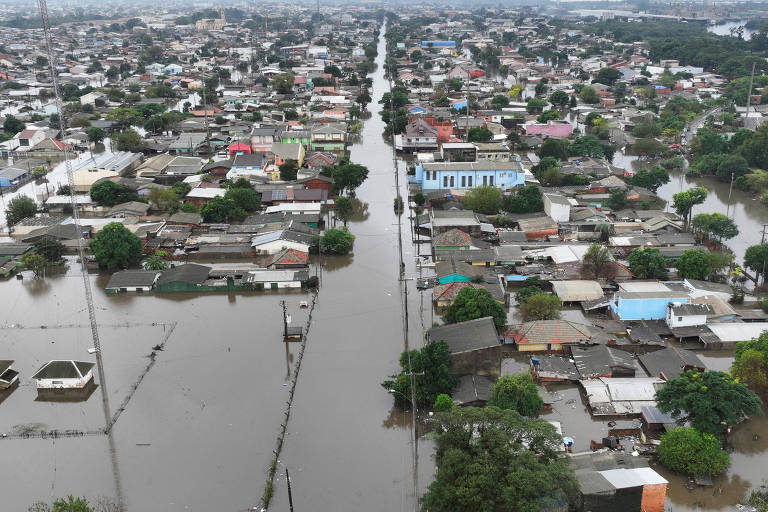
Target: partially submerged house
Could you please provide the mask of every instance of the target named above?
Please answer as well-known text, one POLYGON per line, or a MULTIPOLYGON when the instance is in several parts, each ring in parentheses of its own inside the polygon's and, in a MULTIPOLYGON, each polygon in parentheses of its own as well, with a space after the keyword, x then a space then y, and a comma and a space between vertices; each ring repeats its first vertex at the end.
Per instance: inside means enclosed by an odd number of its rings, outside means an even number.
POLYGON ((106 294, 112 294, 130 292, 140 293, 153 291, 152 290, 160 274, 160 271, 130 270, 124 270, 115 273, 111 276, 110 280, 105 288, 106 294))
POLYGON ((37 381, 38 400, 58 399, 65 400, 82 400, 87 399, 95 388, 93 369, 95 363, 71 360, 52 360, 42 366, 31 378, 37 381))
POLYGON ((586 325, 565 320, 537 320, 507 327, 504 337, 506 343, 514 343, 519 351, 532 352, 561 352, 565 350, 567 345, 588 343, 592 338, 592 334, 586 325))
POLYGON ((8 389, 18 384, 19 382, 19 373, 11 367, 15 361, 11 360, 2 360, 0 363, 0 390, 8 389))
POLYGON ((460 374, 471 374, 478 373, 480 369, 494 368, 498 371, 499 363, 504 347, 501 343, 491 316, 478 319, 433 327, 427 331, 427 342, 443 341, 447 344, 451 352, 453 363, 452 372, 460 374))

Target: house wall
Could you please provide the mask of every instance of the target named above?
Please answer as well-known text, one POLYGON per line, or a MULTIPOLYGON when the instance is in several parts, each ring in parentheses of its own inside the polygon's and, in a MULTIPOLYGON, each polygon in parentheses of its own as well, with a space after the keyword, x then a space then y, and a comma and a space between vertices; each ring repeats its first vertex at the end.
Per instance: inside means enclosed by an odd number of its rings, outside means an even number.
POLYGON ((549 228, 547 229, 533 230, 524 232, 527 240, 544 240, 551 236, 558 234, 558 228, 549 228))
POLYGON ((570 205, 561 204, 552 201, 548 194, 544 194, 543 200, 545 213, 556 222, 560 223, 569 221, 570 217, 570 205))
POLYGON ((667 323, 670 328, 674 328, 688 326, 694 326, 705 325, 707 320, 706 315, 688 315, 682 316, 674 315, 671 308, 668 308, 667 323))
POLYGON ((452 362, 451 371, 456 374, 472 374, 487 375, 493 377, 499 377, 501 369, 501 359, 507 357, 511 357, 515 352, 513 345, 500 345, 488 348, 474 351, 451 354, 452 362))
POLYGON ((428 180, 423 166, 417 165, 414 181, 421 184, 423 190, 462 189, 471 189, 485 184, 507 189, 525 185, 525 172, 518 172, 512 169, 502 170, 480 170, 476 171, 468 170, 464 171, 458 170, 442 170, 430 171, 428 180))
POLYGON ((517 345, 518 351, 523 352, 545 352, 549 349, 547 344, 521 344, 517 345))
POLYGON ((459 282, 470 282, 471 280, 470 278, 459 274, 450 274, 452 275, 444 276, 439 278, 439 284, 445 284, 459 282))
POLYGON ((83 388, 93 377, 92 372, 88 372, 82 379, 77 379, 73 378, 67 379, 37 379, 37 389, 51 389, 55 388, 70 389, 83 388))
POLYGON ((304 252, 308 252, 308 246, 297 242, 282 240, 275 240, 277 241, 270 242, 254 247, 254 250, 260 254, 278 254, 283 248, 294 249, 304 252))
POLYGON ((132 287, 108 288, 105 290, 107 294, 113 294, 129 292, 149 292, 152 290, 152 286, 130 286, 132 287))
POLYGON ((689 297, 684 296, 677 298, 654 298, 632 299, 625 299, 618 297, 615 302, 611 302, 610 306, 614 313, 622 320, 650 320, 665 319, 666 315, 667 305, 671 302, 676 302, 687 303, 689 297))
POLYGON ((643 489, 641 505, 641 510, 644 512, 665 512, 665 504, 667 484, 655 484, 653 485, 644 485, 643 489))

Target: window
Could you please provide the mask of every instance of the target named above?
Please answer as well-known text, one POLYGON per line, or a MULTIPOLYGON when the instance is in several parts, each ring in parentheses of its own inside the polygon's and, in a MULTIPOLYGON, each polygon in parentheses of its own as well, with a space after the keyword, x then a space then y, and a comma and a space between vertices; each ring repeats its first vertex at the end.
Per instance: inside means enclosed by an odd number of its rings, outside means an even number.
POLYGON ((464 188, 466 187, 466 176, 462 176, 461 179, 461 187, 464 188))
POLYGON ((443 176, 443 188, 447 188, 448 186, 448 176, 443 176))
POLYGON ((468 187, 472 188, 471 187, 473 186, 472 182, 474 177, 470 176, 468 178, 468 187))
POLYGON ((450 186, 453 187, 455 186, 454 177, 455 176, 450 176, 450 186))
POLYGON ((678 316, 678 320, 680 323, 683 319, 683 318, 682 316, 678 316))
POLYGON ((492 174, 489 178, 489 183, 492 187, 494 184, 494 177, 492 174))
POLYGON ((484 175, 483 178, 483 186, 486 186, 488 184, 487 181, 488 177, 484 175))

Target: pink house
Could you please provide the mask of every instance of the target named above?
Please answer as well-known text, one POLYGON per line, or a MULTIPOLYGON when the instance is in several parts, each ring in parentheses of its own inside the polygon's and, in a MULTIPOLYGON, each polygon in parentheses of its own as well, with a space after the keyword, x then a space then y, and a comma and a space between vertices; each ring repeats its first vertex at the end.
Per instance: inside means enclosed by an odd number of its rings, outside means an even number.
POLYGON ((573 126, 567 123, 541 124, 535 123, 537 124, 531 124, 523 125, 526 135, 539 135, 555 137, 569 138, 573 130, 573 126))

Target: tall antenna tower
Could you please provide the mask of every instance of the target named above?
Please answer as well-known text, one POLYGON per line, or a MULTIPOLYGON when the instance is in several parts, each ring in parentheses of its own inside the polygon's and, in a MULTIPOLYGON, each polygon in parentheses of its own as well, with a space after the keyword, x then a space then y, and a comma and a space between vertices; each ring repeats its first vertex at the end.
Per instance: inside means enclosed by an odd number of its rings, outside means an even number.
MULTIPOLYGON (((93 346, 95 350, 99 380, 99 386, 101 390, 105 420, 105 433, 109 433, 112 427, 106 381, 104 372, 99 334, 95 314, 91 285, 87 269, 87 263, 83 238, 78 236, 78 254, 81 265, 81 272, 90 324, 93 346)), ((66 118, 57 75, 57 56, 54 50, 47 8, 46 0, 38 0, 39 8, 41 15, 49 67, 55 95, 55 103, 58 114, 59 127, 64 139, 66 125, 66 118)), ((69 187, 73 221, 77 229, 78 234, 82 234, 77 201, 75 195, 75 189, 72 168, 68 153, 65 146, 64 160, 69 187)))

